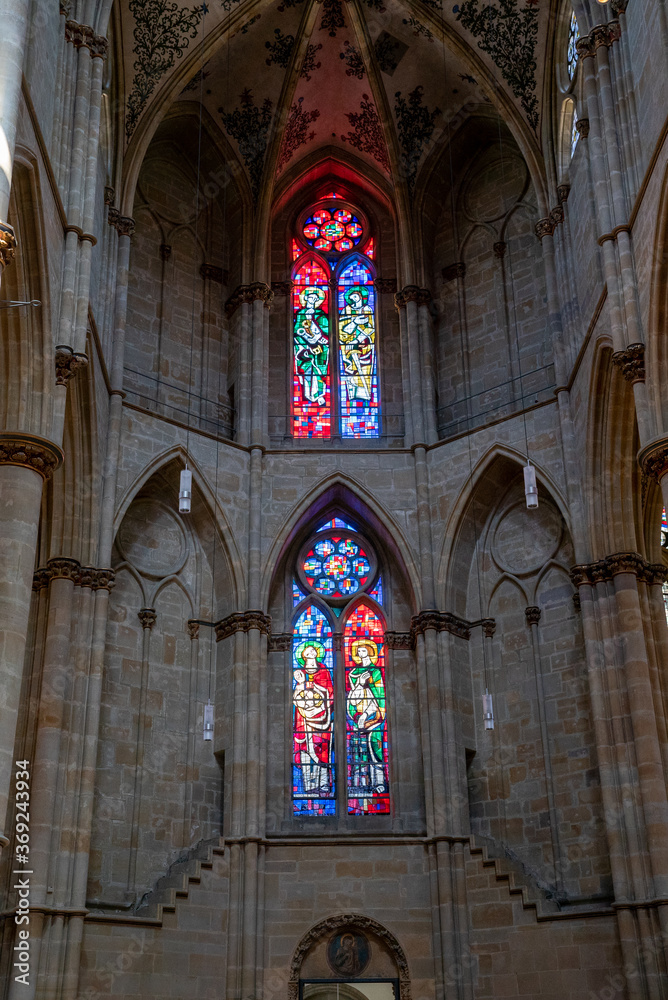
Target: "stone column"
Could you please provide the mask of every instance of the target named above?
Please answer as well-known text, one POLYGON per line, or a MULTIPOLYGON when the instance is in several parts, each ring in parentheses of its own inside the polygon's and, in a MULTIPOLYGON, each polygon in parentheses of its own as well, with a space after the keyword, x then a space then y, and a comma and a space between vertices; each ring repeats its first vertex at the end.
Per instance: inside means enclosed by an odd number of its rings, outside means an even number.
POLYGON ((3 832, 13 771, 13 755, 34 569, 43 485, 63 460, 62 451, 53 443, 37 436, 7 431, 0 433, 0 585, 0 746, 0 846, 6 846, 7 840, 3 832))

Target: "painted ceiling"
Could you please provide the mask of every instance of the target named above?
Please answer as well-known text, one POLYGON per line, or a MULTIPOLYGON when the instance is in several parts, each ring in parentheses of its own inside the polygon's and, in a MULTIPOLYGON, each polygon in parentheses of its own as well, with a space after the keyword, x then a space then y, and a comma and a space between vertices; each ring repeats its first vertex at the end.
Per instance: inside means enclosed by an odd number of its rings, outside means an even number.
POLYGON ((540 126, 542 82, 537 67, 544 65, 549 13, 535 0, 462 0, 458 3, 425 0, 213 0, 187 7, 178 0, 131 0, 122 7, 120 30, 125 72, 125 136, 128 149, 145 141, 174 102, 201 103, 237 153, 255 199, 268 176, 275 179, 321 147, 347 149, 393 182, 402 176, 413 191, 423 165, 441 138, 482 103, 494 105, 536 144, 540 126))

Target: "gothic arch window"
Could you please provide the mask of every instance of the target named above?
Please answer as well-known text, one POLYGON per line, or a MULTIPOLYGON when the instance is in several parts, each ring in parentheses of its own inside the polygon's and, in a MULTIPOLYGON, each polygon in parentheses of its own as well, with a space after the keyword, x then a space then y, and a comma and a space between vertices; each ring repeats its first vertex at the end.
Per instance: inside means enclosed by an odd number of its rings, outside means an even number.
MULTIPOLYGON (((668 555, 668 518, 666 508, 662 507, 661 530, 661 542, 662 552, 668 555)), ((662 589, 667 620, 668 622, 668 582, 663 582, 662 589)))
POLYGON ((579 139, 579 133, 577 129, 578 115, 578 93, 580 89, 579 76, 579 59, 577 49, 577 42, 580 36, 578 21, 574 12, 569 7, 564 13, 561 30, 557 37, 557 45, 560 50, 556 63, 557 79, 557 86, 559 97, 559 132, 558 151, 559 161, 558 165, 560 180, 567 176, 570 162, 575 152, 579 139))
POLYGON ((385 678, 385 621, 382 609, 382 584, 376 555, 366 539, 346 522, 336 517, 320 526, 299 552, 293 584, 292 701, 292 744, 293 814, 301 816, 374 815, 390 813, 387 702, 385 678))
POLYGON ((362 212, 334 191, 301 214, 291 243, 292 267, 292 431, 295 438, 327 439, 335 435, 348 439, 377 438, 380 433, 380 399, 374 258, 376 254, 374 238, 368 221, 362 212))

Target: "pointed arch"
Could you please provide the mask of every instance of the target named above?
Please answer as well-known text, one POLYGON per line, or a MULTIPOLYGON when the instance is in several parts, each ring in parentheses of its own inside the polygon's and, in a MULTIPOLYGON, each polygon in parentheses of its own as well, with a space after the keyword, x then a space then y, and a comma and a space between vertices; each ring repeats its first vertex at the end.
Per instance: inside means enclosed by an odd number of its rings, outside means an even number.
POLYGON ((150 606, 153 608, 164 590, 171 586, 175 586, 182 592, 189 607, 190 611, 189 617, 193 617, 195 613, 192 598, 180 577, 175 574, 171 574, 157 583, 150 598, 150 606))
MULTIPOLYGON (((204 509, 211 519, 212 525, 223 551, 231 585, 230 610, 242 610, 246 589, 244 562, 236 542, 234 532, 226 516, 220 497, 215 494, 196 459, 181 446, 177 445, 168 449, 155 457, 142 471, 127 488, 117 508, 114 520, 114 538, 129 507, 138 494, 156 474, 173 468, 177 470, 185 465, 186 459, 193 474, 193 498, 201 497, 204 509)), ((174 472, 173 509, 177 509, 176 471, 174 472)), ((193 515, 197 520, 197 512, 194 508, 193 515)))
POLYGON ((290 550, 305 541, 309 534, 330 512, 345 519, 349 518, 369 535, 372 543, 376 538, 387 555, 394 560, 407 584, 412 607, 416 611, 421 599, 421 583, 418 559, 402 528, 391 512, 358 482, 338 471, 326 477, 305 494, 292 510, 277 533, 264 565, 262 575, 261 598, 264 606, 268 604, 270 592, 276 580, 280 577, 290 550))

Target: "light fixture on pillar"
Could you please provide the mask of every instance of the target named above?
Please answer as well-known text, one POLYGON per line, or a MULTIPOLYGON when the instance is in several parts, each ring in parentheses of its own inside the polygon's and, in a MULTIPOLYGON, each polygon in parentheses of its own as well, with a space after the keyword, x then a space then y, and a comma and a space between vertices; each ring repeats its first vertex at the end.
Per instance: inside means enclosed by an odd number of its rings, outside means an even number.
POLYGON ((192 473, 186 464, 185 469, 181 471, 180 478, 179 505, 179 513, 190 513, 191 509, 192 481, 192 473))
POLYGON ((536 480, 535 469, 527 459, 527 464, 524 468, 524 478, 526 503, 527 509, 538 508, 538 494, 536 480))
POLYGON ((486 688, 486 690, 482 697, 484 726, 485 730, 494 730, 494 721, 492 697, 486 688))
POLYGON ((213 741, 214 721, 214 707, 209 699, 204 707, 203 736, 203 741, 213 741))

